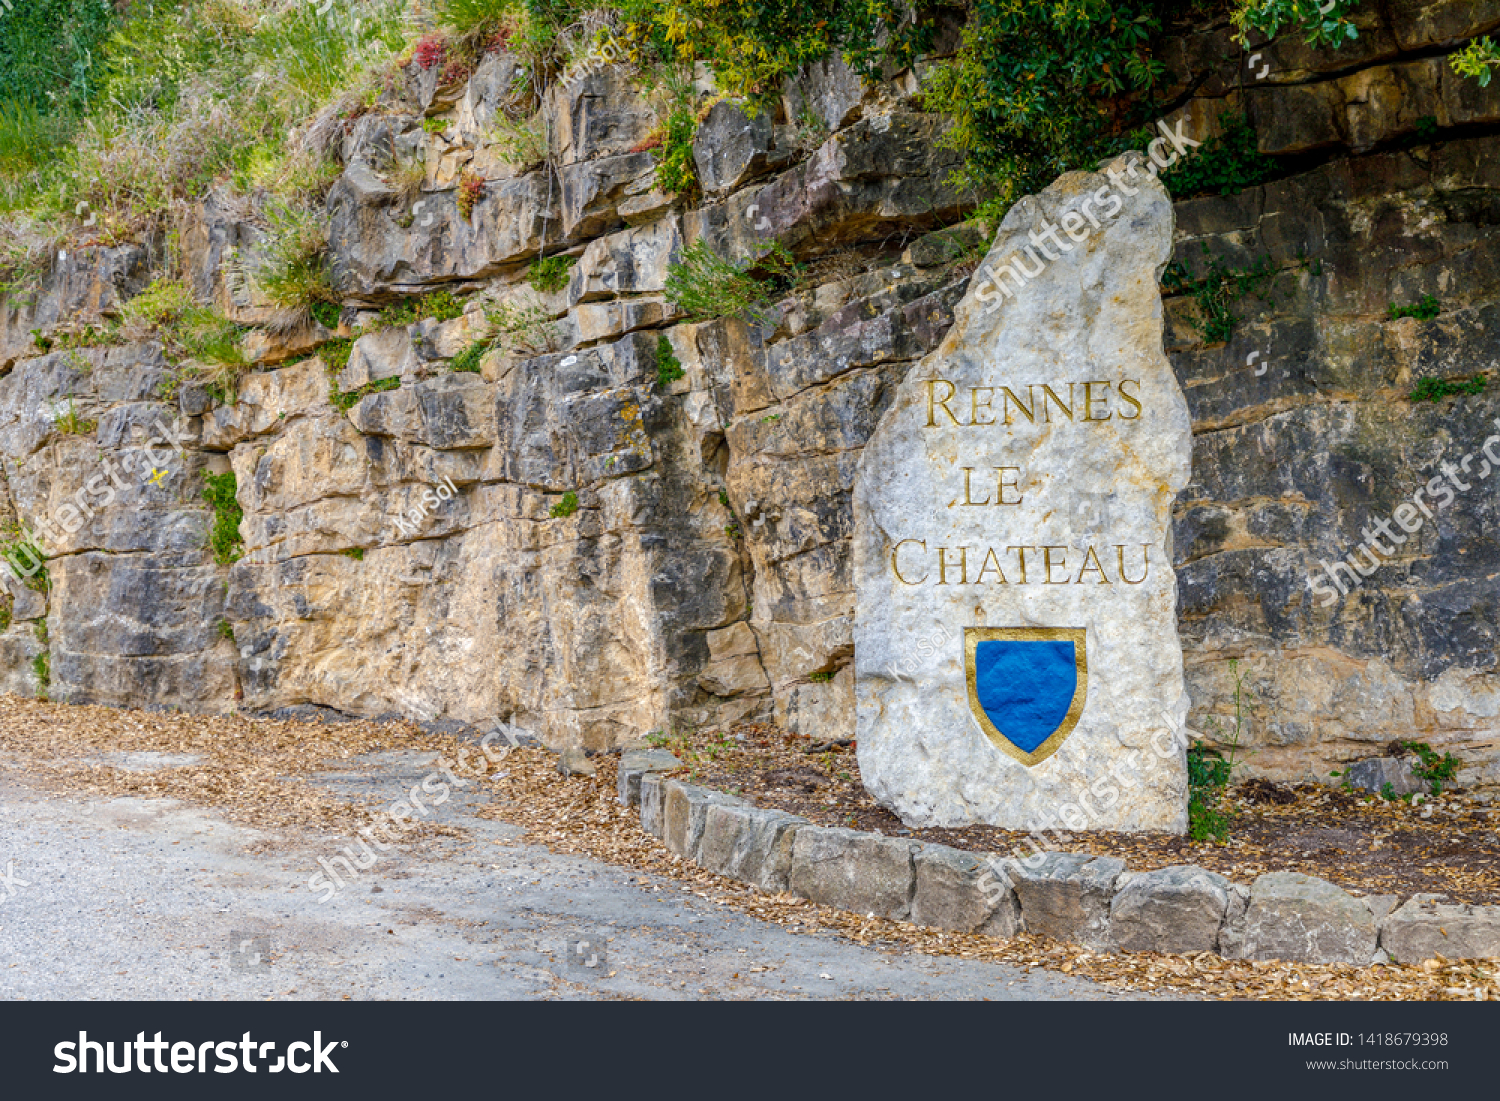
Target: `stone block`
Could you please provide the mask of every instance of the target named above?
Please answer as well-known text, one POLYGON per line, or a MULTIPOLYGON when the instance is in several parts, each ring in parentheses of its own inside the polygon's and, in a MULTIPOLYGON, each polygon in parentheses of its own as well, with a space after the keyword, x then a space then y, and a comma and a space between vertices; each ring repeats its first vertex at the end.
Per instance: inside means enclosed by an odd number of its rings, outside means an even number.
POLYGON ((1192 865, 1168 867, 1131 876, 1115 895, 1110 908, 1111 933, 1115 947, 1128 951, 1150 951, 1182 953, 1216 950, 1232 893, 1232 884, 1223 876, 1192 865))
POLYGON ((1500 959, 1500 907, 1444 903, 1441 895, 1417 894, 1384 919, 1380 932, 1380 945, 1397 963, 1418 963, 1440 955, 1447 959, 1500 959))
POLYGON ((1391 758, 1383 757, 1363 760, 1351 764, 1344 773, 1343 779, 1356 788, 1376 794, 1381 793, 1388 782, 1396 796, 1429 792, 1430 785, 1413 774, 1411 761, 1405 758, 1391 758))
POLYGON ((666 783, 663 801, 663 839, 669 850, 681 857, 696 861, 709 807, 714 804, 744 806, 743 801, 711 790, 673 780, 666 783))
POLYGON ((1303 962, 1338 962, 1368 964, 1376 949, 1378 932, 1376 914, 1368 899, 1354 897, 1331 883, 1297 872, 1275 872, 1259 877, 1252 886, 1244 913, 1231 915, 1220 935, 1220 953, 1230 959, 1280 960, 1303 962))
POLYGON ((915 879, 914 859, 919 843, 881 837, 846 829, 807 826, 797 829, 793 847, 790 888, 795 895, 844 910, 904 921, 910 914, 915 879))
POLYGON ((1110 948, 1109 916, 1117 879, 1125 869, 1124 861, 1111 857, 1095 857, 1091 854, 1057 853, 1049 852, 1028 861, 1014 861, 1010 866, 1015 890, 1021 909, 1021 919, 1025 931, 1100 950, 1110 948))
POLYGON ((1008 862, 939 845, 922 845, 915 859, 915 888, 910 919, 920 925, 964 932, 977 932, 1000 937, 1014 936, 1020 927, 1019 905, 1009 875, 1008 862))
POLYGON ((617 789, 620 803, 625 806, 634 806, 641 802, 641 780, 648 773, 669 771, 681 767, 681 762, 667 750, 661 749, 630 750, 622 754, 617 773, 617 789))
POLYGON ((706 869, 774 893, 787 891, 789 884, 794 840, 799 827, 808 825, 806 820, 783 812, 741 805, 713 804, 708 806, 697 861, 706 869))

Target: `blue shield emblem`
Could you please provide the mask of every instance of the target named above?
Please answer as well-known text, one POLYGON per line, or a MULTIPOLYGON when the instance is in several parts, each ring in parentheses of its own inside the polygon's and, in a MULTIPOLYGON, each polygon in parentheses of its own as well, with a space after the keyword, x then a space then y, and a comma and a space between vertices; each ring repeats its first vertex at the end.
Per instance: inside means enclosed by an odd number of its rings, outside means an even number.
POLYGON ((981 729, 997 749, 1032 767, 1054 754, 1075 727, 1083 711, 1087 692, 1086 632, 1084 628, 1001 628, 965 627, 965 669, 970 707, 981 729))

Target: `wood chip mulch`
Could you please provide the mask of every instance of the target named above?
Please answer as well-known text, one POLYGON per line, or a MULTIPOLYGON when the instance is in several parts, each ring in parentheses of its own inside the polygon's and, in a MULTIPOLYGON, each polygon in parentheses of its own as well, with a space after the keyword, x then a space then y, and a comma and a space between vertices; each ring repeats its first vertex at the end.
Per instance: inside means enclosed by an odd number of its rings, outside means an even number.
MULTIPOLYGON (((453 753, 453 739, 427 734, 411 723, 273 721, 239 714, 211 715, 119 709, 103 706, 71 705, 6 695, 0 697, 0 757, 7 768, 44 781, 57 793, 93 797, 171 798, 187 805, 216 808, 229 821, 268 830, 303 828, 346 834, 376 821, 377 806, 345 801, 308 780, 314 774, 340 768, 359 769, 358 758, 393 749, 453 753), (198 755, 197 763, 136 769, 126 767, 128 754, 198 755)), ((461 830, 419 822, 409 835, 414 839, 461 835, 461 830)))
MULTIPOLYGON (((1056 851, 1085 851, 1122 858, 1133 872, 1184 864, 1196 864, 1247 885, 1257 876, 1272 871, 1298 871, 1327 880, 1359 894, 1442 894, 1457 902, 1500 905, 1500 811, 1464 793, 1448 792, 1414 806, 1320 785, 1286 785, 1255 779, 1232 788, 1227 802, 1232 818, 1227 842, 1193 841, 1175 835, 1092 832, 1049 834, 1040 847, 1056 851)), ((695 783, 730 792, 760 806, 788 811, 821 825, 846 827, 988 853, 1032 852, 1025 832, 991 827, 909 829, 896 815, 875 803, 862 787, 854 745, 818 745, 769 725, 747 724, 726 732, 680 734, 665 745, 684 761, 695 783)))
MULTIPOLYGON (((527 841, 676 880, 700 898, 800 932, 825 932, 883 950, 975 959, 1082 976, 1124 990, 1190 997, 1262 1000, 1492 1000, 1500 997, 1500 963, 1434 959, 1419 966, 1380 965, 1365 967, 1223 960, 1211 954, 1097 953, 1025 934, 1008 940, 939 931, 840 911, 786 895, 772 896, 683 862, 640 828, 637 810, 619 806, 615 788, 616 757, 596 756, 597 776, 561 778, 552 752, 517 748, 491 770, 486 784, 495 800, 478 813, 525 827, 527 841)), ((0 762, 34 782, 43 776, 57 794, 165 798, 214 809, 230 820, 263 829, 302 828, 345 833, 373 821, 376 808, 340 798, 314 782, 332 767, 357 772, 364 756, 396 749, 453 753, 455 742, 405 723, 316 723, 74 706, 0 695, 0 762), (119 753, 199 754, 198 763, 133 772, 108 762, 119 753)), ((744 728, 748 747, 732 736, 714 750, 702 739, 704 762, 684 751, 695 780, 714 786, 718 768, 745 767, 768 747, 754 744, 769 728, 744 728)), ((852 772, 853 753, 810 756, 785 743, 772 767, 812 769, 826 776, 852 772)), ((741 776, 740 794, 754 799, 749 776, 741 776)), ((643 890, 658 886, 642 875, 643 890)))
POLYGON ((796 932, 824 932, 887 951, 973 959, 1080 976, 1123 990, 1179 997, 1252 1000, 1494 1000, 1500 997, 1500 961, 1427 960, 1422 966, 1374 965, 1368 967, 1226 960, 1208 952, 1186 957, 1153 953, 1100 953, 1026 934, 1008 940, 922 928, 905 923, 847 913, 784 894, 772 896, 682 860, 640 827, 638 809, 621 807, 616 794, 616 757, 594 756, 597 776, 559 778, 552 753, 537 749, 514 750, 490 782, 497 800, 479 813, 526 827, 528 841, 679 881, 696 896, 716 905, 729 907, 796 932))

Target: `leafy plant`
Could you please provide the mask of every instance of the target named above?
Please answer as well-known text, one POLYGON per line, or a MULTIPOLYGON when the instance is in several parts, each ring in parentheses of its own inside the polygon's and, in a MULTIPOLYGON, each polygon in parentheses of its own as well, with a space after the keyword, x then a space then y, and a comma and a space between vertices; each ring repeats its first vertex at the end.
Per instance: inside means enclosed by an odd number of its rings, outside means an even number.
POLYGON ((482 369, 481 361, 483 356, 491 347, 490 341, 483 340, 473 342, 453 358, 450 364, 450 369, 456 372, 481 373, 482 369))
POLYGON ((789 287, 797 271, 796 261, 779 242, 773 243, 767 254, 758 260, 735 263, 719 257, 704 239, 683 249, 680 260, 670 263, 665 289, 668 299, 692 320, 737 316, 750 321, 763 321, 771 306, 782 296, 777 292, 789 287), (753 273, 758 270, 768 273, 768 279, 756 279, 753 273))
POLYGON ((1462 764, 1461 760, 1450 753, 1446 753, 1441 756, 1425 743, 1416 741, 1403 741, 1402 745, 1418 757, 1421 763, 1412 767, 1413 775, 1429 783, 1431 792, 1434 796, 1440 795, 1445 784, 1453 780, 1462 764))
POLYGON ((1456 52, 1450 56, 1450 65, 1457 74, 1477 79, 1480 87, 1487 87, 1492 77, 1491 68, 1500 65, 1500 48, 1486 35, 1471 43, 1462 50, 1456 52))
POLYGON ((1241 44, 1248 46, 1251 31, 1257 31, 1268 39, 1275 38, 1284 27, 1303 30, 1308 45, 1337 48, 1358 37, 1357 29, 1348 18, 1348 13, 1358 4, 1358 0, 1236 0, 1230 17, 1240 32, 1241 44))
POLYGON ((212 521, 209 533, 209 546, 218 565, 230 565, 241 556, 244 543, 238 529, 243 517, 243 511, 237 500, 237 483, 233 470, 216 476, 205 471, 204 478, 206 485, 200 493, 212 511, 212 521))
POLYGON ((4 540, 0 542, 0 557, 7 561, 16 577, 29 589, 44 594, 50 591, 50 578, 46 565, 46 557, 30 535, 12 521, 6 532, 4 540))
POLYGON ((1256 134, 1242 114, 1227 114, 1220 116, 1221 132, 1205 140, 1199 149, 1161 172, 1160 179, 1174 199, 1213 193, 1224 196, 1236 194, 1248 187, 1258 185, 1274 175, 1278 165, 1275 160, 1259 152, 1256 134))
POLYGON ((330 403, 341 412, 346 412, 366 396, 374 393, 390 391, 399 388, 401 381, 399 375, 386 378, 377 379, 351 391, 339 391, 336 386, 330 388, 330 403))
POLYGON ((533 298, 529 301, 492 306, 487 312, 487 317, 496 330, 493 346, 505 351, 518 351, 524 354, 539 354, 555 350, 562 342, 562 331, 549 312, 538 299, 533 298))
POLYGON ((1487 386, 1487 377, 1482 373, 1462 381, 1441 380, 1434 378, 1423 378, 1408 396, 1412 402, 1427 401, 1437 402, 1449 397, 1461 395, 1474 395, 1484 392, 1487 386))
POLYGON ((829 670, 822 672, 815 672, 808 675, 808 680, 813 683, 826 683, 831 682, 835 674, 829 670))
POLYGON ((344 556, 356 561, 363 561, 365 554, 365 549, 356 547, 344 550, 339 553, 344 556))
POLYGON ((81 435, 90 433, 96 430, 98 425, 97 420, 86 420, 79 417, 71 397, 67 401, 66 413, 59 411, 55 413, 54 424, 59 433, 65 435, 81 435))
MULTIPOLYGON (((1254 702, 1245 688, 1237 660, 1231 659, 1228 664, 1230 673, 1234 680, 1234 730, 1227 740, 1228 754, 1205 742, 1196 742, 1187 749, 1189 804, 1189 837, 1193 840, 1226 840, 1233 815, 1224 808, 1223 801, 1241 743, 1246 711, 1254 702)), ((1219 725, 1217 719, 1211 719, 1206 725, 1218 733, 1219 725)))
POLYGON ((561 499, 549 509, 549 517, 554 518, 564 518, 569 517, 576 513, 580 506, 577 494, 573 491, 566 491, 561 499))
POLYGON ((463 315, 463 305, 450 291, 443 289, 420 296, 407 298, 387 306, 378 313, 373 324, 374 329, 405 327, 416 324, 424 319, 431 318, 441 321, 453 320, 463 315))
POLYGON ((659 337, 657 347, 657 383, 664 388, 684 377, 685 373, 681 363, 675 355, 670 339, 664 334, 659 337))
POLYGON ((44 650, 38 653, 34 658, 32 664, 32 671, 38 683, 39 697, 44 700, 48 698, 48 690, 50 686, 50 659, 49 652, 44 650))
POLYGON ((220 619, 217 624, 216 631, 219 637, 233 642, 235 638, 233 628, 228 619, 220 619))
POLYGON ((548 146, 544 120, 540 114, 530 118, 515 117, 503 109, 497 115, 485 138, 504 162, 518 169, 528 169, 543 162, 547 158, 548 146))
POLYGON ((1426 294, 1417 303, 1405 306, 1398 306, 1393 302, 1388 305, 1388 312, 1390 320, 1397 320, 1402 318, 1411 317, 1426 321, 1436 318, 1441 312, 1441 306, 1439 301, 1434 295, 1426 294))
POLYGON ((1162 278, 1165 289, 1191 296, 1199 309, 1193 323, 1207 344, 1227 342, 1235 331, 1236 319, 1233 310, 1234 303, 1247 294, 1254 294, 1263 300, 1269 300, 1268 286, 1275 273, 1268 255, 1257 258, 1249 267, 1232 269, 1222 257, 1212 257, 1206 242, 1202 247, 1204 254, 1210 257, 1203 276, 1194 278, 1183 263, 1175 261, 1167 265, 1162 278))
POLYGON ((661 132, 660 152, 656 166, 655 183, 660 190, 673 194, 692 194, 697 186, 696 170, 693 152, 698 120, 690 104, 677 104, 673 108, 661 132))
POLYGON ((534 262, 528 270, 528 281, 533 288, 542 293, 554 293, 562 290, 568 286, 570 269, 576 263, 578 258, 573 256, 556 255, 534 262))

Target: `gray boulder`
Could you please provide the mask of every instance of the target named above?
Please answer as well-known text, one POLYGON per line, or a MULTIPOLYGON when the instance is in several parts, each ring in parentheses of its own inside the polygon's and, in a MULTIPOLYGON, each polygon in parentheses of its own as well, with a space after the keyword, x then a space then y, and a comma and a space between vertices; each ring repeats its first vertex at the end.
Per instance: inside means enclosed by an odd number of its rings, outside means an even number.
POLYGON ((916 842, 884 838, 848 829, 806 826, 797 829, 793 846, 790 888, 795 895, 844 910, 905 921, 910 916, 915 877, 914 858, 919 846, 916 842))
POLYGON ((1110 948, 1109 919, 1116 881, 1125 868, 1124 861, 1111 857, 1095 857, 1091 854, 1045 853, 1040 858, 1012 862, 1011 872, 1021 909, 1021 918, 1026 931, 1097 949, 1110 948))
POLYGON ((1380 795, 1388 782, 1397 796, 1429 792, 1429 783, 1413 775, 1411 759, 1382 757, 1363 760, 1350 765, 1344 775, 1344 779, 1353 787, 1380 795))
POLYGON ((807 825, 806 820, 783 812, 739 805, 714 804, 707 807, 697 862, 706 869, 774 893, 786 891, 789 887, 794 839, 799 827, 807 825))
POLYGON ((1368 899, 1355 898, 1331 883, 1301 873, 1275 872, 1259 877, 1252 886, 1244 913, 1231 914, 1220 936, 1221 954, 1230 959, 1281 960, 1304 962, 1340 962, 1367 964, 1376 949, 1378 916, 1368 899))
POLYGON ((1233 893, 1233 886, 1226 877, 1195 866, 1174 866, 1131 876, 1114 897, 1109 914, 1114 945, 1122 950, 1185 953, 1217 949, 1220 931, 1233 893))
POLYGON ((1441 955, 1448 959, 1500 958, 1500 907, 1442 903, 1442 895, 1418 894, 1390 914, 1383 923, 1380 934, 1380 945, 1397 963, 1416 963, 1441 955))
POLYGON ((915 859, 915 890, 911 910, 911 920, 917 924, 943 929, 1005 937, 1014 936, 1020 929, 1020 909, 1008 872, 1008 863, 940 845, 922 845, 915 859))
POLYGON ((617 773, 617 789, 620 803, 625 806, 638 805, 641 800, 641 782, 644 775, 651 772, 669 771, 681 767, 681 762, 671 753, 665 749, 654 748, 628 751, 622 754, 617 773))

